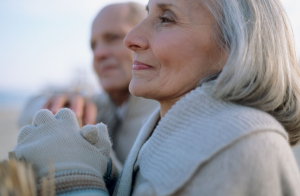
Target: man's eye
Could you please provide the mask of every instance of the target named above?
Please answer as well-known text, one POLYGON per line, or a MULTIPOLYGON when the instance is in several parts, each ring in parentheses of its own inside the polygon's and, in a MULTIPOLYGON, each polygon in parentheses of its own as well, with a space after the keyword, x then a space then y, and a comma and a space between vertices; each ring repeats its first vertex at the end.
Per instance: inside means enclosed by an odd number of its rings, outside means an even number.
POLYGON ((118 41, 119 40, 123 38, 119 35, 111 35, 108 40, 111 41, 118 41))
POLYGON ((120 38, 120 36, 116 35, 113 36, 112 35, 110 39, 112 40, 116 40, 120 38))
POLYGON ((106 43, 107 42, 112 42, 120 40, 122 37, 118 35, 107 35, 109 36, 105 36, 106 43))

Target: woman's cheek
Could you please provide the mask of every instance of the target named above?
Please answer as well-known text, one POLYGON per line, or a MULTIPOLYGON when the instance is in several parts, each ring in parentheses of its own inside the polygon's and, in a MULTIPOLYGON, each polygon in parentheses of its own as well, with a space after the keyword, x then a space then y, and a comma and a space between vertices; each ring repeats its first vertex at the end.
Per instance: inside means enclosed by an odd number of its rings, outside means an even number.
MULTIPOLYGON (((152 46, 153 53, 160 62, 162 64, 170 64, 170 62, 179 62, 183 59, 184 59, 187 53, 191 53, 192 48, 194 43, 190 43, 191 41, 184 32, 181 32, 177 33, 178 29, 174 29, 174 31, 170 30, 165 30, 165 32, 164 33, 160 33, 158 37, 156 37, 155 41, 152 46)), ((190 56, 190 54, 187 55, 190 56)))

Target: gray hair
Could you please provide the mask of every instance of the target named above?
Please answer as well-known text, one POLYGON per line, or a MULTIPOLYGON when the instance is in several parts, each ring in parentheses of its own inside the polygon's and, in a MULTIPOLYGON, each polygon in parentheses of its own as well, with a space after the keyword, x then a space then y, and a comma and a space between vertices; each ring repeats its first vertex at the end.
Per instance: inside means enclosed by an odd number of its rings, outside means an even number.
POLYGON ((300 139, 300 74, 295 51, 294 40, 290 24, 286 14, 279 0, 208 0, 204 2, 205 7, 210 11, 215 18, 216 22, 216 39, 222 49, 228 53, 229 57, 213 88, 214 96, 221 99, 239 104, 256 108, 266 112, 270 114, 278 120, 285 128, 289 135, 289 141, 291 145, 296 145, 300 139))

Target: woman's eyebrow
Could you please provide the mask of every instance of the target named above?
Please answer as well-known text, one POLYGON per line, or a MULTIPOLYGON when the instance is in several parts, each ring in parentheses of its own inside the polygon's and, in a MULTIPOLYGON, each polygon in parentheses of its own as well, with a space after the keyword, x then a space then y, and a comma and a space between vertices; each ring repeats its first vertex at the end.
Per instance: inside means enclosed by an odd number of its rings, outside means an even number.
POLYGON ((159 3, 158 2, 157 7, 159 7, 159 8, 164 10, 169 8, 172 7, 177 7, 171 3, 167 4, 163 3, 159 3))
MULTIPOLYGON (((178 7, 171 3, 168 4, 164 3, 159 3, 155 5, 158 5, 156 6, 163 10, 165 10, 171 7, 173 7, 177 8, 178 7)), ((150 12, 149 11, 149 7, 150 6, 146 5, 146 11, 150 12)))

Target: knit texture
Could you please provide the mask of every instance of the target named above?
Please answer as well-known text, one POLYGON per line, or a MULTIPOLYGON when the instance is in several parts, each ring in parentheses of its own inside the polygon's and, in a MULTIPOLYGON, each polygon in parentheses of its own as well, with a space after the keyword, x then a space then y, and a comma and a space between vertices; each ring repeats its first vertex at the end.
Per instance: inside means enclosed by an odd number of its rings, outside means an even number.
POLYGON ((48 110, 42 110, 37 113, 34 118, 31 126, 25 126, 19 133, 17 146, 14 148, 17 158, 21 159, 23 158, 28 162, 33 163, 39 179, 44 176, 47 176, 49 171, 49 163, 53 164, 55 172, 54 174, 55 178, 56 192, 58 194, 72 193, 84 190, 91 190, 101 192, 105 195, 108 195, 103 177, 106 173, 107 169, 107 164, 110 152, 111 145, 106 126, 103 124, 85 126, 80 130, 75 114, 70 109, 61 109, 55 116, 48 110))
POLYGON ((159 109, 157 109, 149 118, 144 125, 141 130, 124 164, 123 170, 122 171, 121 176, 118 180, 116 188, 113 193, 114 196, 119 195, 123 195, 125 196, 130 194, 132 183, 132 178, 134 169, 133 167, 140 149, 143 145, 146 140, 148 139, 156 124, 159 118, 159 109))
MULTIPOLYGON (((156 101, 130 95, 128 101, 128 107, 127 107, 122 120, 118 118, 117 112, 117 108, 107 93, 103 92, 100 94, 95 94, 93 97, 93 101, 97 107, 97 115, 96 122, 100 123, 101 122, 105 124, 109 132, 109 135, 113 144, 113 149, 110 155, 114 163, 121 172, 126 158, 140 130, 145 119, 149 117, 159 106, 158 102, 156 101)), ((32 124, 32 121, 35 114, 41 109, 43 105, 53 94, 42 94, 42 95, 34 97, 30 100, 21 113, 19 120, 20 127, 32 124)))
POLYGON ((116 113, 117 109, 115 105, 110 98, 108 94, 104 93, 94 97, 94 102, 96 103, 98 112, 97 117, 97 122, 102 122, 107 125, 109 132, 110 137, 112 140, 113 145, 113 149, 115 152, 117 160, 111 155, 115 163, 119 169, 123 168, 118 166, 121 164, 123 166, 123 165, 132 147, 143 124, 143 121, 151 115, 159 106, 158 102, 153 100, 145 99, 140 97, 136 97, 132 95, 129 96, 127 109, 124 113, 123 119, 121 120, 116 113))
MULTIPOLYGON (((206 163, 218 153, 234 143, 252 134, 263 132, 273 132, 280 135, 287 141, 288 137, 283 127, 270 115, 259 110, 234 104, 213 98, 210 92, 211 85, 208 83, 192 91, 174 105, 161 120, 155 128, 159 115, 159 111, 153 114, 143 127, 125 163, 123 171, 118 185, 114 193, 116 195, 132 195, 133 177, 137 171, 153 188, 156 195, 171 195, 183 186, 196 173, 197 169, 206 163)), ((137 190, 139 185, 137 183, 137 190)))

